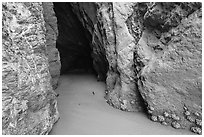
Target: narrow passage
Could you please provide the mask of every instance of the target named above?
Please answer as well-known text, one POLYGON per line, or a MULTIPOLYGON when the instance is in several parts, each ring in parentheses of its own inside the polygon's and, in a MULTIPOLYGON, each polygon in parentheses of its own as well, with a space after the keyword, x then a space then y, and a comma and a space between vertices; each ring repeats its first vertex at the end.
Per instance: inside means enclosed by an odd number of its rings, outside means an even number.
POLYGON ((183 130, 177 130, 170 127, 166 127, 157 123, 150 121, 145 115, 141 113, 131 112, 124 112, 120 110, 116 109, 112 107, 107 104, 104 98, 105 83, 101 82, 98 82, 95 76, 91 74, 85 74, 81 72, 76 72, 78 73, 67 74, 60 77, 59 85, 56 91, 59 95, 58 100, 58 109, 61 117, 55 125, 50 133, 52 135, 85 135, 89 134, 102 135, 118 135, 120 134, 125 135, 129 135, 136 134, 134 135, 153 134, 194 134, 190 132, 183 130))

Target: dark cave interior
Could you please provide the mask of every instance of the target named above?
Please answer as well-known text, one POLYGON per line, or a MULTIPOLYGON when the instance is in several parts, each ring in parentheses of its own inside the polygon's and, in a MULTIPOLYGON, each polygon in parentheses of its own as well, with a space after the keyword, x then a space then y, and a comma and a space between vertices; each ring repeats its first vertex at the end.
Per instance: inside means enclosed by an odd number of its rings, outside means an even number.
POLYGON ((57 42, 56 46, 59 51, 60 55, 61 65, 61 74, 64 74, 74 70, 78 70, 87 72, 91 72, 95 74, 96 74, 93 67, 93 60, 91 55, 92 49, 91 45, 90 44, 90 36, 88 36, 82 24, 72 10, 70 3, 58 2, 54 4, 54 10, 57 18, 58 28, 58 33, 57 42))

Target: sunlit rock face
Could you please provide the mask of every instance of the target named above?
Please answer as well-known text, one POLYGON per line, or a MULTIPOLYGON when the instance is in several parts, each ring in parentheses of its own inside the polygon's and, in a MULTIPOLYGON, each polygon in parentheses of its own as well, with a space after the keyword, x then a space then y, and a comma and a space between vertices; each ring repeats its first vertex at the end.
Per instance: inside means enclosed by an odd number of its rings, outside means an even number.
POLYGON ((52 89, 50 82, 51 77, 49 72, 49 68, 48 59, 46 53, 46 39, 45 35, 46 33, 45 24, 43 16, 43 12, 42 3, 2 3, 2 73, 2 134, 12 135, 25 134, 47 134, 51 129, 53 125, 57 120, 59 116, 57 108, 56 93, 52 89))

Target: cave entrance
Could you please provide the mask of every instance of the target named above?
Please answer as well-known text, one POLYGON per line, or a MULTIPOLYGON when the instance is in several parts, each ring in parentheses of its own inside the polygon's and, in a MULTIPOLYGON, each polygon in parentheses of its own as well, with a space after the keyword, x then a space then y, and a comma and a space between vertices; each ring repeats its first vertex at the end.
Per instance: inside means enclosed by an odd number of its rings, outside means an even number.
POLYGON ((89 36, 82 24, 72 10, 70 3, 58 2, 54 4, 54 8, 55 14, 57 18, 58 30, 58 35, 57 42, 56 46, 60 54, 61 66, 61 75, 64 74, 74 71, 87 72, 96 74, 96 73, 93 68, 93 60, 91 56, 92 51, 92 47, 90 46, 90 42, 91 36, 89 36))

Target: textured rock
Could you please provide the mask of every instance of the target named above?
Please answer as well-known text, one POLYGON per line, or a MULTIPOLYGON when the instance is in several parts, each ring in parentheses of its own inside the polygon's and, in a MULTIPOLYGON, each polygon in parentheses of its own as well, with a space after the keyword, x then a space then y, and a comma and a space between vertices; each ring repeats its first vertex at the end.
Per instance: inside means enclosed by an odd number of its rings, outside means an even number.
MULTIPOLYGON (((104 52, 96 52, 96 57, 98 53, 104 54, 108 62, 108 69, 106 81, 107 86, 106 97, 108 103, 114 107, 122 110, 131 111, 137 111, 145 107, 154 120, 158 115, 161 121, 176 128, 188 128, 192 125, 195 125, 195 120, 197 116, 190 116, 194 122, 189 122, 184 114, 186 110, 192 113, 201 113, 201 91, 202 86, 201 77, 202 72, 201 69, 202 48, 201 43, 202 42, 201 31, 202 18, 201 13, 201 3, 156 3, 72 3, 73 9, 84 26, 92 36, 92 40, 93 52, 102 50, 104 52), (163 119, 163 114, 165 114, 163 119)), ((104 59, 99 56, 100 61, 104 59)))
POLYGON ((61 65, 59 53, 57 48, 56 47, 56 42, 58 34, 57 21, 53 7, 53 3, 49 2, 44 2, 43 4, 42 2, 43 10, 43 14, 45 22, 46 32, 46 45, 47 54, 49 65, 49 69, 51 77, 52 77, 51 80, 52 87, 55 89, 57 88, 58 81, 60 74, 61 65))
MULTIPOLYGON (((141 94, 144 100, 147 102, 148 106, 155 108, 151 115, 159 115, 168 112, 172 113, 171 117, 172 121, 180 121, 181 127, 189 129, 190 125, 194 124, 194 116, 190 116, 186 117, 184 114, 191 112, 202 112, 202 83, 201 79, 202 69, 202 40, 201 31, 202 19, 200 5, 196 3, 170 3, 166 5, 163 5, 159 3, 153 3, 144 15, 144 30, 140 39, 136 47, 135 56, 135 63, 138 68, 136 71, 138 79, 137 83, 141 94), (186 7, 193 7, 191 11, 186 7), (184 111, 184 107, 189 111, 184 111), (190 122, 186 121, 190 119, 190 122)), ((177 128, 177 122, 173 122, 172 126, 177 128)))
POLYGON ((117 108, 128 111, 137 111, 142 109, 140 103, 141 103, 141 99, 136 87, 134 77, 135 79, 134 64, 133 60, 134 46, 134 38, 129 34, 128 29, 126 23, 125 23, 128 17, 133 11, 131 7, 135 4, 132 3, 72 3, 72 6, 83 24, 85 28, 87 28, 92 36, 93 55, 94 61, 94 66, 96 70, 100 77, 100 69, 103 68, 108 60, 108 71, 106 75, 107 93, 106 98, 108 103, 112 105, 117 108), (101 62, 104 64, 96 64, 101 62), (106 59, 103 59, 105 55, 106 59), (97 70, 97 66, 99 68, 98 71, 97 70))
POLYGON ((8 134, 12 135, 23 134, 47 134, 51 129, 53 125, 57 120, 59 116, 57 108, 56 93, 52 89, 50 82, 51 77, 49 73, 48 66, 48 60, 46 56, 46 47, 45 30, 42 3, 2 3, 2 73, 2 134, 8 134))
POLYGON ((90 3, 54 3, 55 16, 52 3, 3 3, 3 30, 2 34, 3 40, 3 82, 2 86, 3 94, 3 111, 2 115, 3 127, 3 134, 47 134, 58 117, 58 112, 56 106, 56 96, 50 85, 51 82, 55 89, 58 79, 60 66, 58 50, 55 47, 56 44, 60 54, 62 67, 61 72, 78 68, 89 69, 92 64, 100 80, 106 80, 107 89, 105 98, 109 104, 116 108, 127 111, 139 111, 146 109, 150 119, 165 125, 170 125, 175 128, 185 128, 199 134, 202 133, 202 71, 202 36, 201 30, 202 26, 201 3, 110 3, 90 3), (58 24, 59 35, 57 30, 58 24))

